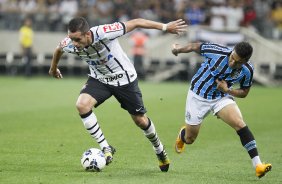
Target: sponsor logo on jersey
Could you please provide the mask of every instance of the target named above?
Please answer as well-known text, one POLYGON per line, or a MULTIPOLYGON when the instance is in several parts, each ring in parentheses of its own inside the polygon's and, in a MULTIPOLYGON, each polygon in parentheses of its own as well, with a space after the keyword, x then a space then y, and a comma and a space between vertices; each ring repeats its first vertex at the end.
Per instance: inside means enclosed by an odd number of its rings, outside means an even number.
POLYGON ((103 82, 103 81, 108 83, 109 82, 113 82, 111 81, 117 80, 123 77, 123 74, 116 74, 116 75, 108 77, 103 77, 98 79, 102 82, 103 82))
POLYGON ((108 61, 104 60, 87 60, 86 62, 90 65, 96 66, 97 65, 102 65, 106 63, 108 61))
POLYGON ((103 30, 105 33, 110 32, 121 30, 123 29, 122 25, 119 23, 115 23, 111 24, 108 24, 103 26, 103 30))
POLYGON ((66 47, 68 45, 68 41, 69 37, 64 38, 60 43, 59 46, 62 48, 66 47))
POLYGON ((92 66, 99 65, 103 65, 104 64, 112 58, 114 57, 112 56, 114 55, 110 54, 106 57, 108 58, 96 60, 89 60, 85 61, 90 65, 94 65, 92 66))

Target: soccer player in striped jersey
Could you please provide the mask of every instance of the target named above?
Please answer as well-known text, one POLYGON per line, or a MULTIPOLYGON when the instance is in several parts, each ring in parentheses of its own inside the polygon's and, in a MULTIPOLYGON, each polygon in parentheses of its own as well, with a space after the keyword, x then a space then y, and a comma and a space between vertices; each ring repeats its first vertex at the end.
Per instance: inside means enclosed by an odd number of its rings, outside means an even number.
POLYGON ((76 106, 82 121, 89 134, 95 139, 103 151, 106 157, 107 166, 112 161, 115 150, 107 141, 99 125, 97 118, 92 109, 101 105, 104 101, 113 96, 118 100, 122 108, 128 111, 136 125, 142 129, 146 137, 152 144, 158 159, 161 171, 168 171, 170 162, 163 145, 158 136, 152 120, 147 117, 146 112, 147 112, 142 99, 142 94, 138 86, 137 75, 133 64, 129 59, 121 47, 117 38, 122 36, 132 31, 137 28, 155 29, 174 34, 178 34, 185 31, 187 26, 184 21, 180 19, 166 24, 143 19, 135 19, 124 22, 117 22, 110 24, 94 26, 90 28, 86 20, 82 16, 71 19, 68 25, 68 36, 62 40, 54 52, 52 61, 49 72, 50 75, 58 79, 63 77, 58 67, 59 61, 64 52, 76 55, 89 65, 90 73, 87 81, 82 88, 76 103, 76 106))
POLYGON ((245 98, 248 94, 252 84, 253 74, 253 66, 249 60, 252 55, 253 49, 251 45, 247 42, 241 42, 235 45, 234 49, 212 43, 190 43, 184 46, 177 44, 173 44, 172 49, 172 53, 176 56, 181 53, 186 53, 195 52, 203 56, 204 60, 200 67, 192 79, 190 89, 188 92, 186 103, 185 125, 181 128, 176 140, 175 149, 177 153, 183 153, 186 144, 192 144, 197 138, 203 119, 211 112, 230 126, 236 131, 240 138, 242 144, 247 151, 250 157, 257 176, 260 178, 273 168, 271 164, 262 163, 259 156, 254 136, 244 121, 241 113, 233 97, 241 98, 245 98), (239 83, 239 88, 235 90, 232 86, 236 83, 239 83))

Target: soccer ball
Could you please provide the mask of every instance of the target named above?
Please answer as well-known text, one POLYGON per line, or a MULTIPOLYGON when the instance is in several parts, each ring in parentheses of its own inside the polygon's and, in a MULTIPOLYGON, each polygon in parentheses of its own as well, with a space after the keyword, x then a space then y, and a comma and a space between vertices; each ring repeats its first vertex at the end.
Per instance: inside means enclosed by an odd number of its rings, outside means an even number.
POLYGON ((83 153, 81 160, 81 164, 86 171, 94 171, 98 172, 102 170, 105 166, 106 165, 106 161, 104 155, 104 153, 99 149, 95 148, 91 148, 89 149, 83 153))

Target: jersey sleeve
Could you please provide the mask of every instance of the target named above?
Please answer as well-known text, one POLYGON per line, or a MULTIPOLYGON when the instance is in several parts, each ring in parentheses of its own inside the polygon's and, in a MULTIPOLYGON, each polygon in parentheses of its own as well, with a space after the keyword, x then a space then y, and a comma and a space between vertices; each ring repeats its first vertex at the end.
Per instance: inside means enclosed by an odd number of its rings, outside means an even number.
POLYGON ((208 54, 215 54, 226 55, 230 53, 233 50, 229 48, 218 44, 212 43, 202 43, 200 47, 200 53, 202 56, 206 56, 208 54))
POLYGON ((57 47, 58 48, 59 48, 64 52, 68 52, 70 48, 71 50, 73 48, 71 39, 69 37, 65 37, 59 44, 57 47))
POLYGON ((254 68, 250 63, 249 61, 248 64, 247 62, 244 68, 244 77, 241 79, 240 84, 240 88, 247 88, 251 87, 253 80, 253 76, 254 68))
POLYGON ((126 29, 124 23, 120 22, 114 22, 116 23, 102 25, 98 26, 98 30, 97 28, 96 33, 99 39, 103 39, 106 38, 110 40, 113 40, 125 34, 126 33, 126 29))

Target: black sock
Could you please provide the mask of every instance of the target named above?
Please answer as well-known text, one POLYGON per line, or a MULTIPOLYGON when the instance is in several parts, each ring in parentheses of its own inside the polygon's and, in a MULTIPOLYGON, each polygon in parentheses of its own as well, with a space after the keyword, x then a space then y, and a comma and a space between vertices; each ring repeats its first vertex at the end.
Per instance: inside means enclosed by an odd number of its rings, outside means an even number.
POLYGON ((237 133, 240 137, 241 142, 244 147, 248 152, 248 154, 249 154, 251 158, 255 158, 253 157, 258 156, 257 145, 256 147, 256 142, 253 135, 249 129, 248 126, 245 126, 245 127, 237 131, 237 133))

